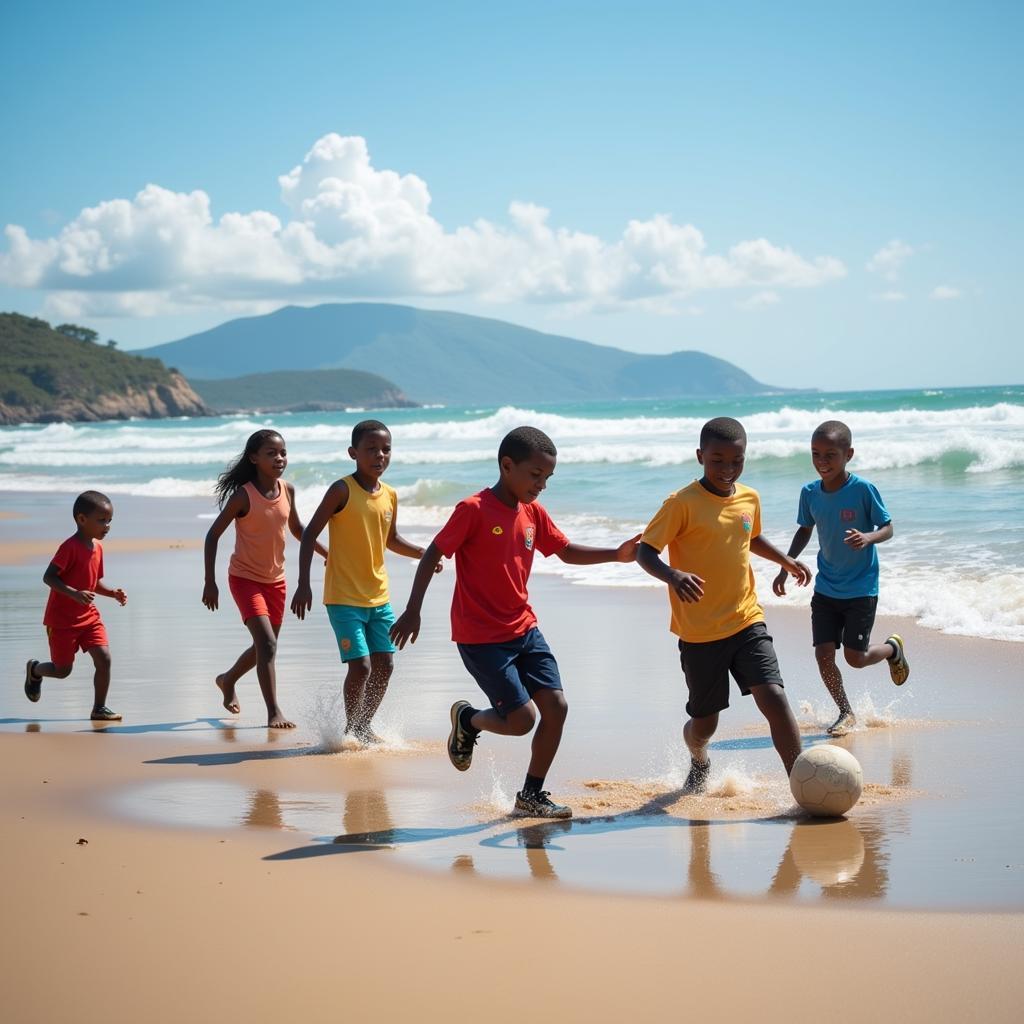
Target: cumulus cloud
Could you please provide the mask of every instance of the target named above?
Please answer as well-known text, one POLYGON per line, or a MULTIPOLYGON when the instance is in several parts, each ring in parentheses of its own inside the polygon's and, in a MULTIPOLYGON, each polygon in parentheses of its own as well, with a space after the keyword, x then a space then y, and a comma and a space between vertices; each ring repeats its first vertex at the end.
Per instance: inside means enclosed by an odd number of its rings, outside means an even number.
POLYGON ((876 252, 866 264, 866 269, 871 272, 879 274, 887 280, 896 281, 904 264, 914 252, 913 247, 899 239, 893 239, 876 252))
POLYGON ((374 168, 364 138, 327 134, 316 142, 300 164, 278 179, 284 218, 266 211, 228 212, 215 219, 206 192, 176 193, 151 183, 131 199, 114 199, 83 210, 54 237, 34 239, 19 225, 6 226, 7 251, 0 252, 0 280, 10 286, 45 290, 50 308, 61 315, 153 315, 214 306, 252 312, 285 300, 463 295, 494 302, 534 302, 593 309, 632 307, 678 310, 689 307, 693 294, 722 289, 757 289, 749 304, 762 305, 779 300, 775 289, 816 287, 846 275, 844 264, 831 256, 809 258, 763 238, 740 241, 721 253, 711 252, 701 230, 663 215, 629 222, 620 237, 612 239, 552 224, 549 210, 530 202, 512 201, 503 224, 481 219, 449 230, 433 217, 428 186, 419 176, 374 168))
POLYGON ((931 299, 942 301, 956 299, 961 296, 961 291, 957 288, 951 286, 941 285, 934 288, 930 294, 931 299))

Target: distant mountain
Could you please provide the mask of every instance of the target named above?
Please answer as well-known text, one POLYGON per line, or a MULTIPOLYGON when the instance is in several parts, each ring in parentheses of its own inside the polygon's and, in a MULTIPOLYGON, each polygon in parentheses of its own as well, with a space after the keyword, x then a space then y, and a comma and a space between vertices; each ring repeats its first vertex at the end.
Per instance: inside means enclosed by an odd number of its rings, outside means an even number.
POLYGON ((218 412, 259 411, 263 412, 344 410, 353 407, 390 408, 415 406, 394 383, 378 375, 354 370, 300 370, 263 373, 233 378, 210 380, 191 379, 190 383, 206 404, 218 412))
POLYGON ((113 345, 99 345, 94 331, 67 323, 54 330, 46 321, 13 313, 0 314, 0 423, 88 421, 209 414, 209 410, 178 371, 168 369, 160 360, 118 351, 113 345))
POLYGON ((384 374, 416 401, 430 403, 520 403, 631 398, 751 394, 782 391, 759 382, 729 362, 696 351, 682 351, 666 355, 643 355, 574 339, 546 334, 497 320, 388 304, 325 304, 313 308, 286 307, 268 315, 234 320, 202 333, 148 349, 146 353, 174 364, 191 379, 214 379, 237 375, 242 370, 258 367, 259 371, 346 368, 384 374))

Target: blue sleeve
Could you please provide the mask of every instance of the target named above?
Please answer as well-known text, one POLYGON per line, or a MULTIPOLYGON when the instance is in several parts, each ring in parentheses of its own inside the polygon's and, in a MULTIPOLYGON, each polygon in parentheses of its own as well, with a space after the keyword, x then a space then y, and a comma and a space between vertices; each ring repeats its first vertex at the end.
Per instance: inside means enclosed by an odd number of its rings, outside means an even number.
POLYGON ((889 523, 891 519, 880 493, 873 484, 865 482, 866 492, 865 496, 868 507, 869 518, 876 529, 889 523))
POLYGON ((810 485, 803 487, 800 493, 797 520, 799 527, 812 528, 815 526, 815 520, 811 509, 810 494, 810 485))

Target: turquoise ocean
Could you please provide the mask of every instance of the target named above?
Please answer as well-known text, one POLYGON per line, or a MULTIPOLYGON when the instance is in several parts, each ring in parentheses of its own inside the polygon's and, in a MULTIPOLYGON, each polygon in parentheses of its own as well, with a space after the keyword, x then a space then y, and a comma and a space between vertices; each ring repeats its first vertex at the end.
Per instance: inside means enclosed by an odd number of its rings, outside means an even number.
MULTIPOLYGON (((352 469, 346 454, 352 424, 368 415, 380 417, 392 428, 395 453, 386 479, 399 491, 399 527, 409 538, 428 540, 460 498, 494 482, 496 443, 507 430, 527 422, 548 432, 560 450, 557 469, 542 500, 562 528, 578 543, 611 544, 639 531, 668 494, 700 475, 694 456, 700 424, 714 415, 733 415, 745 422, 750 442, 743 482, 761 492, 765 536, 785 549, 794 531, 799 488, 814 477, 809 458, 810 432, 823 419, 841 419, 852 427, 856 454, 850 468, 877 484, 894 520, 896 536, 879 550, 882 566, 880 613, 909 616, 925 627, 956 634, 1022 642, 1024 630, 1024 385, 987 388, 811 393, 704 400, 660 400, 503 407, 436 407, 402 410, 231 416, 218 418, 18 426, 0 429, 0 476, 6 496, 23 506, 33 492, 52 496, 92 488, 154 501, 151 534, 159 537, 159 499, 186 499, 199 537, 213 514, 212 483, 252 431, 271 424, 284 435, 289 451, 288 477, 297 487, 301 514, 308 519, 328 483, 352 469)), ((554 559, 538 559, 534 572, 559 574, 580 585, 657 586, 635 566, 569 567, 554 559)), ((806 605, 809 590, 778 599, 771 594, 772 565, 756 566, 763 603, 806 605)), ((803 557, 812 567, 816 547, 813 541, 803 557)))

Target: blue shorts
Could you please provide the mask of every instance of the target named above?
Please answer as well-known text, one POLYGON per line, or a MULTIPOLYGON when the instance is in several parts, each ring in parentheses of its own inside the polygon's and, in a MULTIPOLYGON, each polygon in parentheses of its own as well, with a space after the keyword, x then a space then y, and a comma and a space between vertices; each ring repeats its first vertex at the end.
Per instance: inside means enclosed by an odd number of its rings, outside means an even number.
POLYGON ((458 650, 467 669, 488 698, 492 707, 502 717, 530 702, 533 695, 540 689, 563 690, 556 661, 539 629, 534 627, 522 636, 503 643, 477 644, 458 644, 458 650))
POLYGON ((365 657, 373 653, 393 653, 396 649, 390 638, 389 632, 396 619, 389 602, 375 607, 362 607, 331 604, 326 605, 328 616, 336 637, 342 661, 346 662, 365 657))

